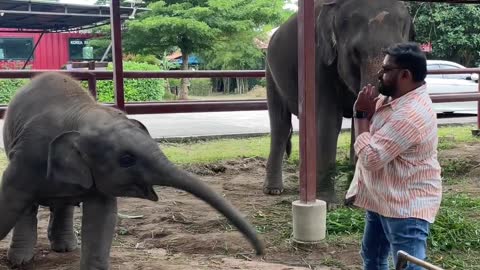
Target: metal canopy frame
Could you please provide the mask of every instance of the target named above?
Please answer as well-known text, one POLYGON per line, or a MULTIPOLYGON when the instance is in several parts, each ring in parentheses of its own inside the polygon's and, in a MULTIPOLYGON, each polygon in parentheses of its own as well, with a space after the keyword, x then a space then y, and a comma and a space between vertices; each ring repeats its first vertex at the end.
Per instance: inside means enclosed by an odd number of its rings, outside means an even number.
MULTIPOLYGON (((4 30, 2 31, 19 32, 68 32, 88 29, 102 25, 109 24, 111 16, 109 6, 101 6, 38 2, 34 2, 30 0, 0 0, 0 26, 3 28, 16 29, 18 30, 4 30)), ((119 7, 119 14, 122 21, 131 18, 131 15, 140 12, 149 10, 145 8, 129 7, 119 7)))

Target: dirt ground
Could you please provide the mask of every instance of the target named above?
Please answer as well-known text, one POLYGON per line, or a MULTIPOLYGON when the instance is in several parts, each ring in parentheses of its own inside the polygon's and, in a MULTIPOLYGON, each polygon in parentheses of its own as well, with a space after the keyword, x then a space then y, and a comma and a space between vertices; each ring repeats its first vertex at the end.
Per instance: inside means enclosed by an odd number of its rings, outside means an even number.
MULTIPOLYGON (((187 170, 197 175, 234 204, 262 232, 261 236, 267 246, 266 255, 262 257, 256 257, 249 243, 227 221, 208 205, 185 192, 169 188, 157 188, 160 202, 153 202, 137 199, 119 199, 119 212, 128 215, 142 215, 141 219, 119 218, 111 255, 111 269, 154 269, 158 270, 183 269, 256 269, 270 270, 323 269, 360 269, 359 241, 347 241, 340 239, 331 239, 315 246, 297 246, 290 241, 290 203, 297 198, 297 176, 295 167, 289 166, 285 167, 286 194, 278 197, 264 196, 261 189, 265 173, 265 160, 258 158, 247 158, 204 166, 188 167, 187 170)), ((38 241, 34 263, 25 269, 78 269, 79 261, 79 249, 70 253, 61 254, 50 251, 46 233, 48 221, 48 212, 42 208, 39 213, 38 241)), ((442 153, 442 158, 473 157, 480 165, 478 154, 480 147, 467 147, 460 150, 448 150, 442 153)), ((0 269, 7 269, 6 256, 8 239, 0 242, 0 269)), ((76 209, 76 230, 80 229, 80 209, 76 209)))

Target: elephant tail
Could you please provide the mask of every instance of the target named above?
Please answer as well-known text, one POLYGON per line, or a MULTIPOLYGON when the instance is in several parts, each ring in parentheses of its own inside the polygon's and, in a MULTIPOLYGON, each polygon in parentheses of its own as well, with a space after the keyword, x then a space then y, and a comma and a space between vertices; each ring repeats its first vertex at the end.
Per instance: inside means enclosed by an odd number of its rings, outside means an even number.
POLYGON ((293 128, 294 127, 290 126, 290 130, 289 135, 287 140, 286 149, 287 159, 289 158, 291 154, 292 148, 291 138, 293 133, 293 128))

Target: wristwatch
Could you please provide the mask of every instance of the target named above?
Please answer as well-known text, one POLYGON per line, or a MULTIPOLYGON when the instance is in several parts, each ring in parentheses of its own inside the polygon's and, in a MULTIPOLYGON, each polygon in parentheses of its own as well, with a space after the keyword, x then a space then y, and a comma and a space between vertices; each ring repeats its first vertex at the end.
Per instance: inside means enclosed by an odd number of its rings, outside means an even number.
POLYGON ((359 119, 364 119, 368 118, 368 113, 364 111, 354 111, 354 113, 353 117, 359 119))

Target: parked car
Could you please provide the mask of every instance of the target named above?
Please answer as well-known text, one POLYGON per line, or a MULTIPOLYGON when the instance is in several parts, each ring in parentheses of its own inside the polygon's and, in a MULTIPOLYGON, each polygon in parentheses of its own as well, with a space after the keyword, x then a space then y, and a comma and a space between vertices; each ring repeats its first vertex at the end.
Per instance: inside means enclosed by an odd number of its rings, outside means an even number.
MULTIPOLYGON (((428 74, 426 79, 428 92, 431 94, 455 93, 466 92, 474 92, 478 91, 478 82, 479 78, 478 74, 464 73, 466 74, 428 74)), ((441 103, 434 103, 434 110, 438 113, 452 113, 473 114, 477 114, 477 108, 478 102, 473 101, 471 102, 463 102, 441 103)), ((427 60, 427 70, 455 69, 466 68, 463 66, 454 62, 441 60, 427 60)))

